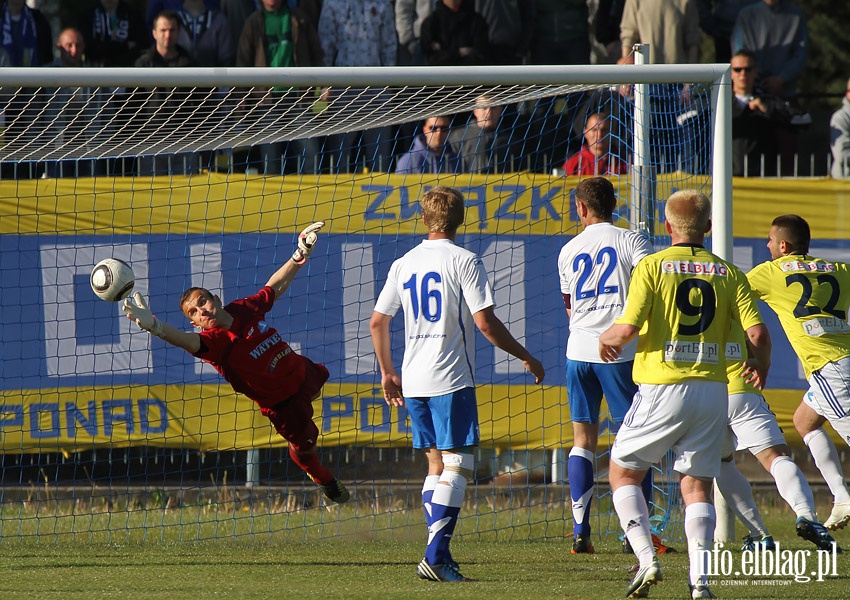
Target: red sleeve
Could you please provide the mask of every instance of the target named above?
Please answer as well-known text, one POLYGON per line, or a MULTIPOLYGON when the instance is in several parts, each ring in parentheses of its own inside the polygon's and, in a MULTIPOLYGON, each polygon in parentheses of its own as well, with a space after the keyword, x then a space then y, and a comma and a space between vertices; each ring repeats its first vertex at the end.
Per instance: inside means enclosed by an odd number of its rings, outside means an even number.
POLYGON ((565 174, 568 175, 573 175, 578 173, 579 167, 579 162, 581 157, 581 153, 579 152, 570 157, 566 162, 564 166, 565 174))

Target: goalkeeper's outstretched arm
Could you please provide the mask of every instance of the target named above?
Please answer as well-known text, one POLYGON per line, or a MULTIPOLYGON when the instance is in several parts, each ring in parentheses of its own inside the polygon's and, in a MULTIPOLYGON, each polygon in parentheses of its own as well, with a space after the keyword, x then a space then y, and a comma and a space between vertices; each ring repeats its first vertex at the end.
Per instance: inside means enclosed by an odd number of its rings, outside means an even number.
POLYGON ((279 299, 282 294, 287 290, 301 266, 305 264, 313 250, 317 239, 317 233, 324 225, 325 221, 317 221, 310 225, 299 234, 298 245, 290 260, 288 261, 271 276, 266 285, 272 288, 275 292, 275 300, 279 299))
POLYGON ((133 321, 141 328, 173 345, 184 349, 193 355, 201 348, 200 336, 195 333, 182 331, 156 318, 153 314, 141 293, 136 292, 131 298, 125 299, 122 307, 128 318, 133 321))

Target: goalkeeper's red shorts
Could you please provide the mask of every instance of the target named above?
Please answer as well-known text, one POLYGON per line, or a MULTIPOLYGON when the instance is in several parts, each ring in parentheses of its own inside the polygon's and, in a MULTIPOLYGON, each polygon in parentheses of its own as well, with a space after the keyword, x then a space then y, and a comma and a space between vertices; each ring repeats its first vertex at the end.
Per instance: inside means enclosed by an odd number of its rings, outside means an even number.
POLYGON ((289 398, 270 408, 261 408, 261 413, 269 419, 278 433, 290 443, 291 448, 297 451, 308 451, 313 449, 317 443, 319 431, 312 418, 314 413, 312 401, 319 396, 322 387, 329 377, 329 370, 322 364, 313 362, 302 356, 305 363, 305 379, 297 393, 289 398))

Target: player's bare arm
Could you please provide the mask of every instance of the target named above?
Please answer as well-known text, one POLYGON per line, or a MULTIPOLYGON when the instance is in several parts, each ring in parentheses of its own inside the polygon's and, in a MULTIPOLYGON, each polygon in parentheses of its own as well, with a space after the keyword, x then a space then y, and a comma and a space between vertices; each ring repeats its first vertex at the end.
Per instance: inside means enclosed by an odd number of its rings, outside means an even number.
POLYGON ((285 264, 278 269, 269 279, 266 284, 275 291, 275 300, 279 299, 288 288, 302 266, 292 260, 288 260, 285 264))
POLYGON ((639 328, 633 325, 627 324, 619 324, 615 323, 600 335, 599 340, 599 348, 600 356, 604 362, 611 362, 616 360, 622 355, 622 348, 636 337, 639 332, 639 328))
POLYGON ((317 233, 324 225, 325 221, 318 221, 313 223, 302 231, 299 235, 297 247, 291 258, 272 275, 266 284, 275 291, 275 301, 287 290, 301 266, 305 264, 313 250, 317 241, 317 233))
POLYGON ((535 377, 535 383, 540 384, 545 376, 545 371, 541 363, 521 344, 517 341, 495 314, 492 306, 476 312, 473 316, 474 322, 483 335, 495 346, 521 360, 525 369, 535 377))
POLYGON ((381 372, 384 397, 388 405, 402 406, 404 402, 401 379, 398 375, 392 363, 390 334, 389 329, 392 317, 377 311, 373 311, 370 324, 371 337, 381 372))
POLYGON ((158 319, 153 315, 146 301, 140 293, 136 292, 132 298, 125 299, 122 309, 130 320, 134 322, 141 328, 175 346, 182 348, 192 354, 196 353, 200 348, 201 344, 199 334, 181 331, 165 322, 158 319))
POLYGON ((760 390, 764 389, 770 365, 772 344, 768 328, 763 324, 759 324, 746 329, 747 343, 749 357, 745 363, 742 375, 746 381, 760 390))

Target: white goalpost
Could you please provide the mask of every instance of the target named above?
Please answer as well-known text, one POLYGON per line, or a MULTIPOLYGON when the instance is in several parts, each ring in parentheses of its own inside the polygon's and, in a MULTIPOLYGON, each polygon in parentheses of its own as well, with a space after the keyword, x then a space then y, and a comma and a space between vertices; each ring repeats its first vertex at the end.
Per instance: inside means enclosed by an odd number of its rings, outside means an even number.
MULTIPOLYGON (((713 199, 712 251, 731 261, 731 97, 728 65, 647 65, 638 47, 636 65, 485 67, 98 69, 0 69, 0 109, 4 129, 0 147, 0 283, 3 359, 0 369, 0 425, 7 507, 0 522, 1 538, 88 533, 98 539, 199 539, 260 533, 309 537, 389 532, 420 527, 422 459, 412 452, 405 414, 383 404, 367 322, 390 263, 423 237, 416 198, 434 185, 451 185, 466 194, 469 214, 460 241, 482 256, 495 290, 498 316, 547 367, 546 386, 530 386, 519 363, 501 351, 479 349, 477 376, 482 433, 468 516, 462 516, 457 535, 488 535, 496 539, 565 537, 572 524, 563 466, 572 438, 562 372, 568 326, 557 286, 557 251, 579 228, 570 193, 581 176, 562 173, 566 158, 581 147, 585 118, 596 113, 611 117, 613 138, 630 165, 627 173, 609 174, 618 195, 619 225, 644 229, 664 247, 663 202, 676 188, 699 188, 713 199), (176 326, 186 322, 175 305, 182 290, 193 285, 208 287, 228 301, 254 293, 291 252, 293 240, 305 223, 327 220, 327 236, 291 289, 267 317, 296 350, 327 365, 332 375, 315 407, 322 459, 355 492, 352 504, 332 510, 286 456, 285 445, 251 403, 191 356, 136 331, 111 303, 96 300, 85 279, 97 260, 111 256, 133 264, 137 285, 161 317, 176 326), (500 107, 499 130, 486 150, 488 167, 474 170, 461 153, 452 171, 398 174, 393 171, 429 117, 451 116, 451 135, 470 129, 476 107, 500 107)), ((602 428, 593 531, 615 536, 620 531, 604 485, 613 426, 607 419, 602 428)), ((667 464, 661 466, 654 523, 672 539, 683 538, 678 493, 667 464)))

